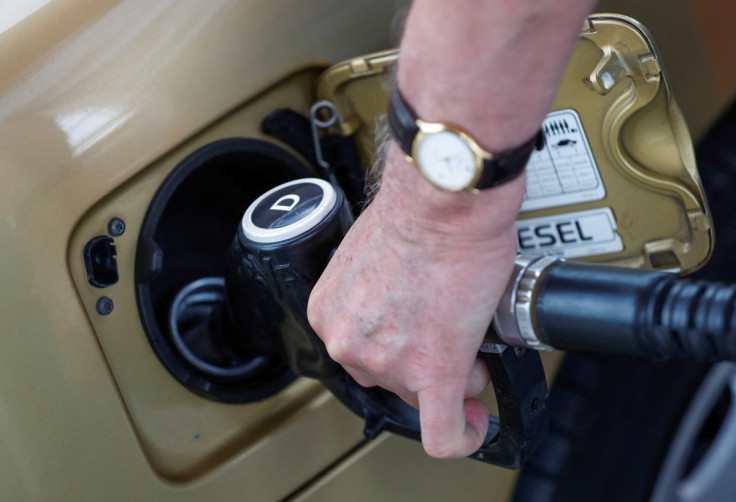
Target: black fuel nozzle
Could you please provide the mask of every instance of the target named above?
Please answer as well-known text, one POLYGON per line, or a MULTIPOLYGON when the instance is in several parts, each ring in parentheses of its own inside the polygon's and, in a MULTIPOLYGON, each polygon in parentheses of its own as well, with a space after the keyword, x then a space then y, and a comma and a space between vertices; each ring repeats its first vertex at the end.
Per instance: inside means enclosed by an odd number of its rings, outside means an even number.
POLYGON ((339 367, 328 355, 324 345, 312 330, 306 317, 308 299, 314 285, 352 222, 352 215, 340 190, 324 180, 313 178, 306 178, 283 184, 265 193, 251 204, 244 215, 231 249, 226 275, 227 317, 230 326, 226 333, 229 345, 240 354, 275 354, 281 357, 293 372, 299 375, 321 379, 330 378, 336 374, 339 367))
MULTIPOLYGON (((546 257, 518 257, 515 273, 494 317, 495 337, 487 340, 478 354, 490 371, 499 409, 499 417, 489 417, 488 431, 483 447, 470 457, 509 468, 518 468, 544 436, 548 415, 548 393, 543 369, 537 351, 508 350, 509 346, 539 349, 567 348, 630 353, 654 358, 695 353, 708 357, 736 353, 736 343, 730 333, 736 308, 736 289, 721 289, 703 285, 691 287, 669 274, 569 263, 546 257), (717 327, 712 316, 715 311, 722 312, 717 327), (715 340, 713 331, 729 332, 715 340)), ((208 329, 215 344, 240 358, 271 358, 281 361, 295 374, 318 379, 349 408, 366 421, 365 434, 372 439, 385 430, 416 439, 421 438, 418 411, 383 389, 362 387, 329 356, 323 343, 311 328, 306 315, 310 292, 353 221, 342 192, 324 180, 307 178, 280 185, 259 197, 246 211, 231 248, 225 280, 223 307, 213 313, 208 329)))

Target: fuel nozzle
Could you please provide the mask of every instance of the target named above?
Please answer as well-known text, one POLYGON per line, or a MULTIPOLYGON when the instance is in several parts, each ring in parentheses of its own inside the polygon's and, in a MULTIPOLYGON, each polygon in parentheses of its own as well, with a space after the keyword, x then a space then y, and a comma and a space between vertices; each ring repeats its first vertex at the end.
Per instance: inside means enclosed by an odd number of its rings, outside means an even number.
POLYGON ((251 204, 245 213, 232 246, 226 278, 227 313, 231 329, 227 332, 230 344, 236 352, 243 354, 277 354, 295 374, 321 379, 332 377, 339 367, 328 355, 323 343, 312 331, 306 318, 307 304, 310 292, 352 222, 352 216, 341 191, 326 181, 315 178, 306 178, 283 184, 265 193, 251 204))

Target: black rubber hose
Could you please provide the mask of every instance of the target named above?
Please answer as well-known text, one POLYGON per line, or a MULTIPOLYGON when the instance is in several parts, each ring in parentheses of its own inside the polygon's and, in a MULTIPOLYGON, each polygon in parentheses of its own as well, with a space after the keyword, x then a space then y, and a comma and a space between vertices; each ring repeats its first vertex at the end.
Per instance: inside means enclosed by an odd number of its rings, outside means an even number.
POLYGON ((652 359, 685 358, 704 361, 736 360, 736 286, 692 281, 664 272, 652 272, 569 262, 557 262, 549 267, 539 282, 535 294, 535 322, 540 340, 555 348, 635 355, 652 359))

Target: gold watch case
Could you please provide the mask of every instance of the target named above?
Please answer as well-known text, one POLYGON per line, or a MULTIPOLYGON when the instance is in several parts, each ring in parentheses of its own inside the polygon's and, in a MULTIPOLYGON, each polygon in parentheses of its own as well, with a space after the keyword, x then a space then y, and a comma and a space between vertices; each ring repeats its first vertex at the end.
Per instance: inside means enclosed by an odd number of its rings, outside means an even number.
POLYGON ((437 188, 444 191, 455 192, 465 191, 478 194, 479 189, 475 188, 482 175, 485 160, 493 158, 493 155, 486 151, 476 142, 472 136, 460 128, 451 124, 427 122, 417 118, 416 123, 418 131, 412 143, 412 151, 410 156, 406 156, 407 160, 415 166, 424 179, 437 188), (432 167, 424 159, 423 149, 427 147, 427 143, 442 134, 450 134, 463 144, 472 157, 472 174, 463 184, 456 184, 442 183, 434 173, 432 167))

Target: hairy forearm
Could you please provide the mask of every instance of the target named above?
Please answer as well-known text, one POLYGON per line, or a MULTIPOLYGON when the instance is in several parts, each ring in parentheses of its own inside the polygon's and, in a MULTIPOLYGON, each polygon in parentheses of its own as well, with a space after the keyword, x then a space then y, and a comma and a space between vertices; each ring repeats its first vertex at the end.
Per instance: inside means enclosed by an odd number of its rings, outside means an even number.
MULTIPOLYGON (((577 41, 584 17, 593 9, 593 0, 497 0, 493 1, 471 0, 415 0, 406 24, 397 77, 402 93, 421 118, 428 121, 450 122, 468 131, 489 151, 502 151, 525 142, 535 134, 553 101, 570 55, 577 41)), ((524 196, 525 181, 524 176, 478 195, 441 192, 428 184, 403 158, 394 144, 384 175, 382 191, 398 218, 414 219, 412 225, 419 229, 427 225, 433 232, 445 225, 457 235, 464 231, 490 238, 509 232, 524 196)))

